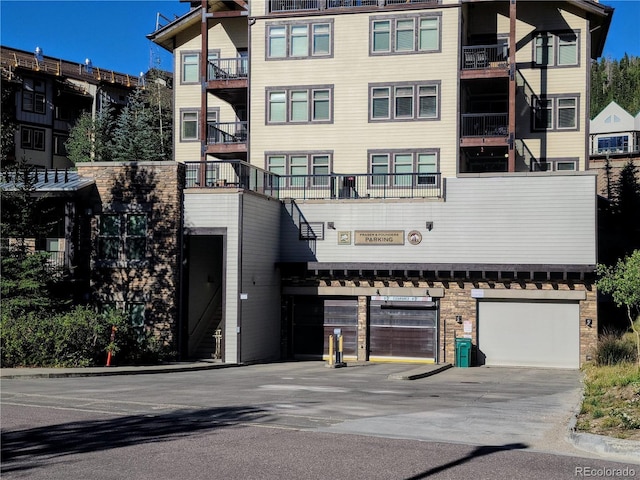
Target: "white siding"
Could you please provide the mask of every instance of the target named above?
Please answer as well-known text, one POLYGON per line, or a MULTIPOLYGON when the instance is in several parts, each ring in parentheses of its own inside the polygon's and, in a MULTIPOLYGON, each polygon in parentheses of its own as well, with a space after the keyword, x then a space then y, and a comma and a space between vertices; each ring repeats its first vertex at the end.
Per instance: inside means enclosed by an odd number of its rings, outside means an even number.
POLYGON ((200 191, 193 191, 185 193, 185 226, 187 230, 201 228, 226 228, 225 301, 225 357, 228 362, 235 362, 240 352, 240 361, 245 362, 278 358, 280 345, 279 338, 280 327, 279 278, 275 265, 278 260, 281 204, 276 200, 249 193, 208 193, 200 191), (241 294, 247 294, 247 299, 240 300, 241 294), (238 345, 238 338, 243 344, 238 345))
POLYGON ((535 175, 446 179, 446 201, 425 200, 404 201, 400 200, 327 202, 296 202, 308 222, 334 222, 335 230, 325 229, 325 240, 317 241, 315 254, 303 246, 296 238, 290 221, 283 223, 282 240, 294 244, 292 249, 283 245, 283 261, 355 262, 544 264, 580 264, 591 265, 596 263, 596 177, 592 175, 535 175), (405 239, 405 245, 385 246, 338 245, 338 232, 347 231, 352 233, 357 230, 404 230, 405 236, 412 230, 420 231, 423 239, 419 245, 412 245, 405 239), (433 222, 433 231, 426 230, 425 222, 433 222))

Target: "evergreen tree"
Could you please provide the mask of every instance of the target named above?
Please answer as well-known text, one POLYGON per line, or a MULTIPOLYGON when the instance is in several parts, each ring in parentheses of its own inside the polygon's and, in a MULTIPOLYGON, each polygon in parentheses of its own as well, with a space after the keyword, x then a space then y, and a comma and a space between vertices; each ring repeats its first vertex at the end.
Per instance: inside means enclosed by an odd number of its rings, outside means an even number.
POLYGON ((17 127, 15 120, 15 95, 20 85, 3 75, 2 78, 2 89, 0 89, 1 100, 0 113, 1 118, 0 133, 0 160, 2 167, 6 167, 15 162, 15 134, 17 127))
POLYGON ((77 120, 70 132, 69 138, 65 144, 68 154, 69 159, 75 164, 79 163, 92 161, 94 157, 95 124, 89 112, 83 112, 77 120))
POLYGON ((612 216, 614 223, 619 230, 618 235, 622 244, 621 246, 623 250, 619 256, 621 257, 636 249, 640 249, 640 224, 639 220, 640 210, 640 180, 638 174, 638 167, 634 164, 632 160, 629 160, 622 169, 617 179, 612 186, 612 216))
POLYGON ((591 114, 592 118, 598 114, 613 100, 634 116, 640 111, 640 57, 630 56, 625 54, 621 60, 615 60, 603 58, 598 62, 593 62, 591 70, 591 114))

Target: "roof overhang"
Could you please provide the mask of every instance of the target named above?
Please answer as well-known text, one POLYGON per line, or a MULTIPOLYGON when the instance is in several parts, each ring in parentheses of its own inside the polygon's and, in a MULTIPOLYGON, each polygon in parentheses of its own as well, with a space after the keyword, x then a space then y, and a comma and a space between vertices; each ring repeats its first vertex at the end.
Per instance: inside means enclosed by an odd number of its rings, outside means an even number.
MULTIPOLYGON (((202 21, 202 6, 193 6, 198 3, 191 0, 192 9, 187 13, 152 33, 147 35, 148 39, 169 51, 173 52, 175 45, 173 40, 178 34, 202 21)), ((248 7, 246 2, 242 0, 209 0, 208 8, 206 15, 210 18, 236 17, 248 15, 248 7)))
MULTIPOLYGON (((46 194, 61 195, 73 194, 82 190, 95 184, 95 179, 90 177, 82 177, 77 172, 61 171, 39 171, 37 174, 37 179, 32 179, 31 187, 34 195, 46 194)), ((20 190, 24 184, 21 178, 24 173, 20 172, 16 175, 15 173, 2 174, 0 185, 0 191, 13 192, 20 190)))
POLYGON ((591 58, 595 59, 601 56, 603 51, 608 32, 611 24, 614 8, 600 3, 593 0, 567 0, 569 4, 572 4, 586 12, 589 20, 591 39, 591 58))

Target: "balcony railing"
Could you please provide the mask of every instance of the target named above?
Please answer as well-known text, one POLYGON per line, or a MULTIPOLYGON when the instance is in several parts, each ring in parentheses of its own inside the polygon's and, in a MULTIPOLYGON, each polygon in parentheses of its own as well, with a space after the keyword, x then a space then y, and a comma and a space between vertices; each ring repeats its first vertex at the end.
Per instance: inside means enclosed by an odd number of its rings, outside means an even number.
POLYGON ((442 0, 269 0, 269 12, 284 12, 304 10, 319 10, 340 8, 361 7, 380 7, 397 5, 416 4, 439 4, 442 0))
POLYGON ((248 122, 244 121, 245 122, 228 122, 224 123, 216 122, 207 122, 207 144, 232 144, 247 143, 247 128, 248 122))
POLYGON ((508 136, 508 113, 501 114, 462 114, 461 117, 462 118, 461 133, 463 137, 504 137, 508 136))
POLYGON ((236 57, 238 58, 213 59, 208 61, 208 81, 221 80, 225 80, 246 79, 248 76, 248 58, 244 57, 236 57))
POLYGON ((500 44, 496 45, 463 46, 462 65, 462 70, 468 70, 506 67, 508 64, 508 49, 507 44, 500 44))
POLYGON ((186 169, 185 188, 239 188, 257 192, 271 197, 278 198, 277 175, 254 166, 242 161, 228 161, 186 162, 186 169))
POLYGON ((392 173, 356 174, 296 175, 277 175, 241 161, 211 161, 209 162, 186 162, 186 188, 240 188, 254 191, 277 198, 310 199, 356 199, 379 198, 442 198, 441 177, 439 173, 392 173))

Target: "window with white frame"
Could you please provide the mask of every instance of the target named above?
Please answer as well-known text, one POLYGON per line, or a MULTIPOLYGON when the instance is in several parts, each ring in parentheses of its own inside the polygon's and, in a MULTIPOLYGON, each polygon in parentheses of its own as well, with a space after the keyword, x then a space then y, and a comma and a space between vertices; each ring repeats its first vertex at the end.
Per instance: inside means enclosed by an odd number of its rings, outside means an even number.
POLYGON ((571 32, 539 32, 534 37, 533 48, 534 64, 540 66, 575 66, 579 65, 579 45, 578 38, 579 32, 569 31, 571 32))
POLYGON ((441 15, 403 15, 394 17, 384 17, 376 16, 371 18, 370 29, 370 51, 372 55, 396 53, 413 53, 432 52, 440 50, 440 31, 441 15))
POLYGON ((376 84, 370 84, 369 89, 370 104, 369 113, 369 121, 410 120, 439 120, 439 96, 440 82, 430 82, 428 83, 405 83, 384 85, 376 84))
POLYGON ((559 131, 566 130, 579 130, 578 111, 579 95, 556 95, 549 98, 540 98, 535 100, 533 110, 533 130, 559 131))
POLYGON ((199 79, 199 53, 183 53, 181 57, 181 83, 198 83, 199 79))
POLYGON ((45 130, 43 129, 28 127, 21 127, 21 148, 26 149, 44 151, 45 149, 45 130))
POLYGON ((195 110, 182 110, 180 113, 181 130, 180 128, 181 136, 181 141, 194 141, 199 139, 199 111, 195 110))
POLYGON ((597 153, 605 153, 607 152, 614 153, 629 152, 629 135, 619 135, 615 136, 601 137, 597 139, 597 153))
POLYGON ((46 85, 42 80, 26 78, 23 82, 22 89, 22 111, 44 114, 46 111, 46 85))
POLYGON ((312 22, 280 22, 267 25, 266 44, 267 59, 294 59, 316 57, 328 57, 332 55, 333 21, 323 21, 312 22))
POLYGON ((99 224, 98 245, 98 259, 102 261, 109 261, 113 262, 122 261, 141 261, 146 258, 147 238, 147 215, 143 213, 127 213, 125 214, 107 214, 101 215, 99 224))
POLYGON ((271 124, 282 123, 332 123, 332 86, 302 86, 298 87, 267 88, 267 123, 271 124))
POLYGON ((313 187, 325 187, 329 186, 329 177, 331 169, 331 160, 332 154, 329 152, 289 152, 285 153, 275 153, 267 155, 265 164, 266 170, 274 174, 285 177, 280 180, 280 187, 304 188, 313 187))
POLYGON ((401 151, 372 151, 369 155, 369 170, 371 174, 371 183, 373 187, 379 186, 408 187, 439 185, 438 176, 439 167, 437 150, 403 150, 401 151))

